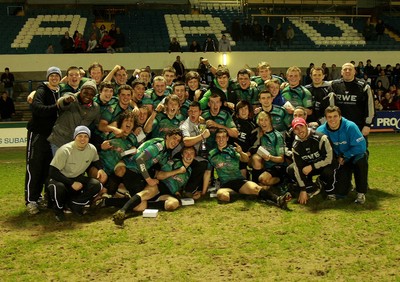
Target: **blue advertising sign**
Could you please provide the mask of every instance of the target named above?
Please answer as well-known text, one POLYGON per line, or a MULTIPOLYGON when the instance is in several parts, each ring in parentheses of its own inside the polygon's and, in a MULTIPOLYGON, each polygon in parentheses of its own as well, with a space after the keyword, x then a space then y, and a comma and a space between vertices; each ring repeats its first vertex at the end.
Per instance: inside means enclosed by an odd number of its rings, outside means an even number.
POLYGON ((374 120, 373 124, 371 129, 387 129, 391 130, 398 131, 400 130, 400 111, 377 111, 374 120))

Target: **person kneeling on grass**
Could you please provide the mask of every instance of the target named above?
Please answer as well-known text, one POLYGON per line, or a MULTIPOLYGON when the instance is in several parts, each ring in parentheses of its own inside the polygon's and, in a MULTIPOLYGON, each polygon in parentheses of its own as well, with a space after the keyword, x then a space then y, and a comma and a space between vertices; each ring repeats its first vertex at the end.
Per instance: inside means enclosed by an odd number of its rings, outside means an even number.
POLYGON ((289 192, 279 197, 275 194, 265 189, 253 181, 248 181, 241 173, 239 167, 239 162, 249 162, 249 156, 243 152, 241 147, 236 143, 235 149, 232 145, 228 145, 228 132, 224 129, 217 129, 216 136, 217 148, 211 150, 208 158, 210 165, 206 172, 208 180, 211 175, 211 167, 214 167, 217 171, 221 183, 221 187, 217 192, 217 197, 220 202, 228 202, 232 201, 232 196, 236 194, 236 193, 248 195, 256 195, 261 199, 265 201, 268 200, 276 204, 283 209, 287 209, 287 202, 291 200, 291 196, 289 192))
POLYGON ((147 185, 144 190, 136 194, 125 203, 124 206, 113 215, 113 220, 116 225, 123 225, 127 212, 133 209, 136 211, 142 211, 149 206, 153 206, 159 208, 164 208, 168 211, 172 211, 176 209, 180 206, 180 201, 174 196, 179 195, 179 192, 187 183, 191 173, 190 165, 191 165, 196 155, 194 147, 184 147, 182 151, 182 158, 178 159, 170 160, 160 168, 162 169, 156 172, 156 178, 160 182, 156 185, 147 185), (147 201, 152 201, 151 203, 147 201))
POLYGON ((366 140, 359 128, 355 123, 343 117, 342 116, 340 108, 336 106, 328 106, 325 110, 326 123, 317 128, 317 131, 327 135, 331 141, 333 150, 339 164, 335 186, 335 193, 331 194, 327 199, 332 201, 336 200, 336 195, 341 196, 347 195, 351 189, 352 174, 356 183, 357 198, 355 199, 355 203, 360 204, 364 204, 366 200, 365 195, 368 190, 368 155, 367 151, 366 140))
POLYGON ((308 200, 319 193, 322 187, 328 195, 333 193, 334 189, 334 182, 336 174, 337 163, 333 156, 333 151, 327 136, 321 133, 317 133, 312 129, 308 127, 304 118, 295 118, 292 122, 293 131, 296 136, 292 148, 294 162, 287 167, 287 172, 290 177, 297 182, 300 191, 299 193, 298 202, 301 204, 306 204, 308 200), (314 183, 311 176, 318 175, 319 176, 314 183))
POLYGON ((76 214, 83 215, 83 208, 93 200, 102 189, 102 185, 99 180, 106 178, 106 174, 102 169, 102 165, 99 159, 95 146, 89 143, 89 139, 91 134, 90 130, 85 126, 77 126, 74 132, 74 141, 67 143, 59 148, 50 164, 48 189, 54 208, 56 218, 59 222, 64 220, 64 209, 66 205, 76 214), (91 164, 98 169, 97 175, 97 179, 85 176, 84 173, 91 164))

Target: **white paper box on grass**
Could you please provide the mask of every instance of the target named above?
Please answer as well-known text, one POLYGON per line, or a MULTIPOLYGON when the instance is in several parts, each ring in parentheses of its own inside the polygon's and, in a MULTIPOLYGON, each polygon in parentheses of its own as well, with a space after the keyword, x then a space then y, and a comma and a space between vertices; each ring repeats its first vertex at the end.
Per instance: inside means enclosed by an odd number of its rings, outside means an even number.
POLYGON ((194 205, 194 199, 190 198, 182 198, 181 200, 182 206, 194 205))
POLYGON ((257 151, 257 155, 258 154, 263 157, 265 156, 266 157, 270 155, 269 151, 264 148, 265 147, 260 146, 257 151))
POLYGON ((153 218, 157 217, 158 213, 158 210, 156 209, 145 209, 143 212, 143 217, 152 218, 153 218))
POLYGON ((216 198, 217 197, 217 193, 216 192, 212 192, 211 194, 210 192, 210 198, 216 198))

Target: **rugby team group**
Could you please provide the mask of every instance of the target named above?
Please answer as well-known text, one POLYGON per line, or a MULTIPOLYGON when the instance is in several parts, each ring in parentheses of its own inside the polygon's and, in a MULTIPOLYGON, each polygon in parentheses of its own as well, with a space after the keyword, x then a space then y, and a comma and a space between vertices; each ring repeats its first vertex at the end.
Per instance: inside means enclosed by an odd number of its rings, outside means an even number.
POLYGON ((112 218, 116 225, 123 225, 128 213, 152 208, 171 211, 179 207, 184 198, 198 199, 208 197, 211 187, 217 189, 212 194, 221 202, 231 202, 242 195, 249 199, 256 198, 284 209, 294 196, 300 204, 306 204, 314 196, 320 193, 330 202, 348 195, 353 186, 351 181, 354 176, 356 194, 355 203, 364 204, 368 186, 368 160, 367 139, 374 116, 374 99, 369 85, 363 80, 356 77, 356 67, 351 63, 343 63, 340 80, 325 81, 323 67, 314 67, 310 73, 312 83, 303 87, 301 69, 294 66, 287 68, 286 78, 272 74, 271 68, 267 62, 260 62, 255 73, 249 69, 240 69, 234 79, 226 66, 213 67, 206 58, 201 62, 214 79, 208 84, 204 84, 205 77, 196 71, 178 74, 174 67, 166 67, 158 77, 147 68, 135 70, 130 78, 125 67, 117 65, 105 76, 101 64, 93 63, 88 70, 88 78, 83 68, 69 67, 64 78, 59 67, 49 67, 45 80, 28 98, 33 115, 27 126, 28 136, 25 187, 25 202, 29 214, 38 214, 43 206, 53 208, 57 221, 63 221, 67 212, 83 215, 87 209, 108 206, 118 207, 112 218))

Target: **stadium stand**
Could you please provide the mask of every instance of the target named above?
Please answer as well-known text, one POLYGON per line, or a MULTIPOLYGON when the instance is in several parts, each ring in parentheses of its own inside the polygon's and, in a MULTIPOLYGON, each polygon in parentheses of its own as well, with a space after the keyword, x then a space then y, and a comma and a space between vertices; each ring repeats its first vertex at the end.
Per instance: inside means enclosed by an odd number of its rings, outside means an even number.
MULTIPOLYGON (((211 35, 215 40, 219 40, 223 32, 231 41, 232 51, 266 51, 270 49, 264 41, 256 42, 251 40, 235 42, 231 39, 230 30, 233 21, 237 19, 242 23, 248 14, 244 13, 233 3, 238 1, 228 1, 224 4, 210 2, 201 6, 201 14, 191 14, 190 9, 176 8, 159 10, 155 9, 131 7, 125 9, 125 13, 120 13, 115 16, 115 22, 127 36, 127 45, 123 51, 128 52, 166 52, 172 38, 176 37, 185 51, 193 40, 203 43, 207 35, 211 35)), ((389 28, 381 42, 366 42, 362 34, 366 18, 352 15, 328 15, 324 16, 283 14, 265 14, 261 9, 252 9, 249 14, 250 21, 256 19, 263 26, 267 23, 274 27, 281 23, 284 31, 290 24, 294 27, 295 37, 290 47, 285 44, 278 49, 283 51, 324 50, 400 50, 400 44, 398 34, 399 19, 395 17, 389 17, 383 18, 389 28)), ((96 20, 90 8, 80 9, 78 14, 76 9, 54 9, 32 8, 23 16, 8 15, 6 11, 6 5, 0 6, 2 15, 0 31, 5 39, 0 48, 0 54, 43 53, 49 43, 53 43, 57 53, 60 53, 58 41, 67 29, 71 35, 77 30, 84 34, 87 39, 89 35, 85 32, 90 27, 90 23, 96 20)), ((334 2, 341 5, 352 5, 350 1, 319 1, 305 1, 310 5, 314 3, 321 5, 326 5, 334 2)), ((281 1, 276 0, 275 4, 295 4, 301 0, 281 1)))

